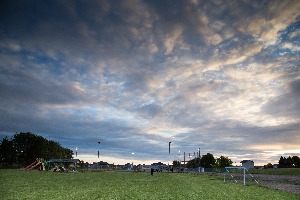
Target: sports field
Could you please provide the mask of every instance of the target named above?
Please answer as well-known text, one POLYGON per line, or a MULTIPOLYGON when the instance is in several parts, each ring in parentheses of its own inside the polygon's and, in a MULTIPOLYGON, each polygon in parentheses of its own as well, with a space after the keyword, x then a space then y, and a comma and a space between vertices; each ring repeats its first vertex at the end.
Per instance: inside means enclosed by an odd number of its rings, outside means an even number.
POLYGON ((231 183, 224 183, 222 176, 213 176, 202 174, 161 173, 155 173, 152 177, 150 173, 138 172, 84 172, 66 173, 39 171, 9 170, 2 169, 0 172, 0 189, 1 199, 82 199, 156 199, 218 199, 222 200, 226 199, 241 200, 249 199, 254 200, 272 199, 273 200, 280 199, 293 200, 300 199, 300 195, 271 189, 257 185, 246 185, 231 183))

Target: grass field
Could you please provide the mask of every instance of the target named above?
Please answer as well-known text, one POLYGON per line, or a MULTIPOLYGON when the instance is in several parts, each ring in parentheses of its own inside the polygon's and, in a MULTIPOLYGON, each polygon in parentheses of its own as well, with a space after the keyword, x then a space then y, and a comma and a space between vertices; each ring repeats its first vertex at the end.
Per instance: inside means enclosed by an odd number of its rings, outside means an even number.
POLYGON ((284 168, 276 169, 270 168, 272 169, 251 169, 249 172, 253 174, 261 174, 278 175, 293 175, 300 176, 300 168, 284 168))
POLYGON ((242 184, 224 183, 222 177, 212 176, 201 174, 162 173, 154 173, 153 177, 149 173, 127 172, 84 172, 68 173, 14 170, 3 170, 0 170, 0 191, 1 199, 78 199, 158 199, 223 199, 231 199, 235 200, 242 199, 261 200, 265 199, 280 200, 285 199, 290 200, 300 199, 299 195, 271 189, 256 185, 251 185, 243 186, 242 184))

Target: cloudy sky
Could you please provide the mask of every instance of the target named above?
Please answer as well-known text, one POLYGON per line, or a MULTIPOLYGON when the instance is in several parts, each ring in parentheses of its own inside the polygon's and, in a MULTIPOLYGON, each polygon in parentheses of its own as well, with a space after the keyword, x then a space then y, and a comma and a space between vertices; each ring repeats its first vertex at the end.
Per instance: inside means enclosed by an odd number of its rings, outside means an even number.
POLYGON ((212 153, 215 157, 228 156, 237 164, 244 159, 251 159, 257 164, 277 163, 281 156, 300 156, 300 22, 300 1, 283 0, 273 1, 252 0, 226 1, 169 0, 71 1, 54 0, 48 1, 21 1, 3 0, 0 4, 0 138, 10 137, 17 132, 33 132, 73 150, 78 146, 78 158, 90 162, 103 160, 112 163, 124 164, 129 162, 150 164, 155 161, 170 162, 176 159, 183 159, 183 152, 193 155, 200 148, 201 154, 212 153), (168 142, 171 142, 171 155, 168 154, 168 142), (100 159, 96 154, 100 149, 100 159))

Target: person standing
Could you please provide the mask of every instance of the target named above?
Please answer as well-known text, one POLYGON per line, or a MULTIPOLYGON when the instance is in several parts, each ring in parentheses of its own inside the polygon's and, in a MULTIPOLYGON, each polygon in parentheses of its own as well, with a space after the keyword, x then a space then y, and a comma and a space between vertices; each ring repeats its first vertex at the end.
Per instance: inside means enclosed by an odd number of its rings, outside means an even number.
POLYGON ((153 177, 154 170, 155 169, 151 168, 151 174, 153 177))

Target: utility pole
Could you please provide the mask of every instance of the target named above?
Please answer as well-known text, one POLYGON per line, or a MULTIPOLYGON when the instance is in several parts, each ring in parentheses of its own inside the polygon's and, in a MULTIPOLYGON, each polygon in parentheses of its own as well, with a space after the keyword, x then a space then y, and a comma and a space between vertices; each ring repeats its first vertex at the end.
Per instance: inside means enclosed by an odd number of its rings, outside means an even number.
MULTIPOLYGON (((98 159, 100 154, 99 150, 98 149, 98 159)), ((100 142, 97 143, 100 145, 100 142)))
MULTIPOLYGON (((169 146, 169 156, 170 154, 170 148, 171 142, 168 142, 169 146)), ((169 161, 168 164, 168 173, 170 170, 169 161)))
POLYGON ((199 158, 200 168, 201 166, 201 158, 200 147, 199 149, 199 158))

